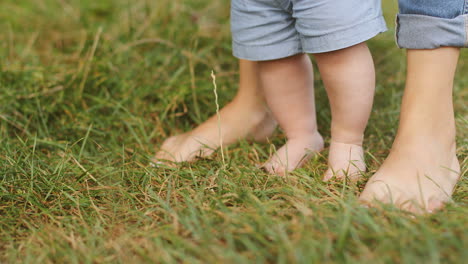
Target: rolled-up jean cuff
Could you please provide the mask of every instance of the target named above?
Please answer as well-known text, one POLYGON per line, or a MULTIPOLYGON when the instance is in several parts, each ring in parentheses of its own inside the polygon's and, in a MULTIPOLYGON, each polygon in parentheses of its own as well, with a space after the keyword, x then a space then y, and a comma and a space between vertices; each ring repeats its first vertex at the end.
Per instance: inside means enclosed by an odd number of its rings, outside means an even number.
POLYGON ((241 59, 253 61, 261 61, 274 60, 291 56, 305 52, 302 49, 299 37, 294 40, 275 44, 271 45, 253 46, 248 46, 237 43, 233 40, 233 55, 238 58, 241 59))
POLYGON ((432 49, 449 46, 456 47, 468 47, 468 15, 461 15, 451 19, 423 15, 407 14, 399 14, 397 17, 397 28, 396 35, 397 43, 400 48, 413 49, 432 49))

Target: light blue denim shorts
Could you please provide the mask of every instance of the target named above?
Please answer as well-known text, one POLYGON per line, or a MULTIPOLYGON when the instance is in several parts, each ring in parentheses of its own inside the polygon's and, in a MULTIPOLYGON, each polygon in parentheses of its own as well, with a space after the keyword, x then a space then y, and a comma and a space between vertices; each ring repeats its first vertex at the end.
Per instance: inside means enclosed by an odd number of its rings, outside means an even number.
POLYGON ((381 9, 381 0, 231 0, 231 28, 233 39, 233 54, 238 58, 255 61, 273 60, 283 58, 301 53, 322 53, 346 48, 363 42, 386 30, 386 26, 381 9))
POLYGON ((397 29, 396 36, 399 47, 411 49, 432 49, 445 46, 462 47, 468 47, 468 0, 399 0, 399 7, 400 11, 397 17, 397 29))

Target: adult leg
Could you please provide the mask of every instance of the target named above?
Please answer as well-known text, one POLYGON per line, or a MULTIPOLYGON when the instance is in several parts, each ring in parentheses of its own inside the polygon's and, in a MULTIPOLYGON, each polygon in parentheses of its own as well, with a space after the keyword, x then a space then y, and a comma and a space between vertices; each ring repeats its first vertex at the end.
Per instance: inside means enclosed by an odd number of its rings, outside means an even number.
POLYGON ((389 155, 375 175, 370 179, 360 197, 361 201, 372 202, 376 200, 386 203, 391 203, 403 209, 415 212, 432 211, 440 208, 450 199, 455 186, 459 178, 460 168, 456 155, 455 136, 455 124, 452 97, 453 80, 459 55, 459 48, 447 47, 431 50, 408 50, 407 55, 408 70, 406 86, 401 108, 400 123, 396 138, 389 155))
POLYGON ((399 0, 400 13, 398 14, 397 41, 400 47, 408 49, 407 56, 407 81, 401 109, 399 130, 389 155, 375 175, 370 179, 359 199, 367 202, 378 201, 395 204, 399 208, 415 212, 433 211, 440 208, 450 199, 455 186, 459 178, 460 168, 456 155, 455 136, 455 124, 452 97, 452 87, 459 54, 459 48, 468 46, 466 38, 467 33, 468 11, 466 0, 453 0, 447 1, 425 0, 423 5, 420 0, 399 0))
POLYGON ((328 161, 329 167, 324 176, 324 180, 329 180, 334 176, 341 178, 347 176, 353 179, 357 179, 366 169, 362 145, 364 136, 364 131, 366 127, 371 111, 375 87, 375 73, 372 57, 365 42, 351 47, 337 51, 315 54, 318 66, 327 91, 330 102, 332 115, 331 134, 331 141, 328 161))
POLYGON ((300 54, 282 59, 270 61, 265 61, 259 62, 259 74, 266 100, 274 116, 285 133, 288 139, 285 145, 280 148, 263 167, 268 171, 283 176, 288 172, 300 166, 311 157, 312 154, 319 151, 323 148, 323 140, 317 129, 313 85, 313 74, 312 64, 308 56, 304 54, 300 54))
POLYGON ((258 75, 258 63, 245 60, 240 60, 240 76, 239 89, 237 95, 230 103, 220 110, 220 120, 218 123, 218 118, 216 114, 190 132, 168 138, 163 144, 153 160, 155 163, 167 161, 174 162, 191 161, 200 156, 209 156, 221 143, 225 146, 233 143, 241 139, 250 139, 258 141, 266 140, 273 132, 276 127, 276 123, 273 118, 266 105, 262 91, 259 84, 258 75), (219 134, 219 126, 221 130, 219 134))

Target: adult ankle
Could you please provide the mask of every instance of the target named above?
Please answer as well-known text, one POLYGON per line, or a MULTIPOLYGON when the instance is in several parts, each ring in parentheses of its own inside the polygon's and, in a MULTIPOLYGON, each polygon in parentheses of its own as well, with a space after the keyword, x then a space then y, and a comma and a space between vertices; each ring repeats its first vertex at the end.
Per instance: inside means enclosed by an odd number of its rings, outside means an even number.
POLYGON ((427 144, 432 145, 440 145, 444 146, 451 147, 455 145, 456 133, 455 127, 442 129, 416 127, 413 126, 409 127, 401 127, 398 132, 396 137, 395 144, 415 145, 419 145, 423 146, 427 144))

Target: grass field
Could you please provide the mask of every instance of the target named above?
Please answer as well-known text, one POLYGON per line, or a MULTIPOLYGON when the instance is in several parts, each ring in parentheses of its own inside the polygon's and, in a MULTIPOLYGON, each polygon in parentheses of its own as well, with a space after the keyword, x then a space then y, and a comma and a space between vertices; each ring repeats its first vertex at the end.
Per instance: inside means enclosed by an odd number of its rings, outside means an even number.
MULTIPOLYGON (((271 145, 242 142, 227 149, 225 164, 219 155, 175 168, 151 168, 147 163, 166 136, 189 130, 216 112, 211 73, 213 69, 217 77, 219 102, 222 106, 233 97, 237 88, 237 61, 230 55, 229 1, 191 0, 26 0, 22 1, 2 0, 0 4, 0 225, 0 263, 354 263, 461 263, 468 259, 468 180, 463 177, 456 189, 453 203, 442 211, 430 216, 412 216, 392 208, 381 210, 361 208, 355 200, 366 181, 354 186, 340 182, 324 183, 319 179, 326 168, 325 152, 285 179, 268 175, 255 166, 267 158, 271 145)), ((370 168, 366 180, 387 155, 396 131, 405 75, 404 51, 397 49, 394 43, 393 21, 396 10, 396 0, 384 3, 390 30, 369 42, 377 66, 378 82, 375 104, 366 138, 367 161, 370 168)), ((462 52, 455 87, 455 102, 458 133, 458 154, 464 176, 468 167, 468 113, 467 109, 468 81, 468 52, 462 52)), ((329 135, 330 113, 323 85, 317 75, 316 88, 319 128, 323 135, 329 135)), ((279 130, 273 142, 278 147, 285 139, 279 130)))

